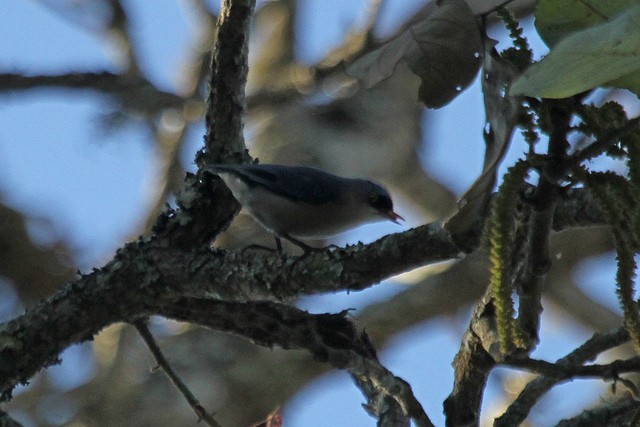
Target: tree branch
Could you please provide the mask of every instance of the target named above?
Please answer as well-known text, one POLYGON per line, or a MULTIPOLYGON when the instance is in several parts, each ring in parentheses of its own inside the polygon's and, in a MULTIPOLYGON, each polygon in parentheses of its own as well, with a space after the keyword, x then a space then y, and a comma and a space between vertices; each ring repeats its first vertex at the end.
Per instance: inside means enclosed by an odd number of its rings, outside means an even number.
MULTIPOLYGON (((173 303, 159 307, 158 314, 174 319, 202 325, 219 331, 241 335, 257 344, 269 347, 276 345, 286 349, 295 348, 302 348, 311 352, 316 360, 348 371, 359 380, 369 382, 377 392, 381 391, 395 399, 403 409, 404 413, 413 419, 417 426, 434 426, 415 397, 408 383, 394 375, 380 364, 366 334, 358 332, 353 325, 346 317, 347 311, 336 314, 322 314, 312 315, 291 306, 269 302, 255 302, 237 303, 200 299, 184 298, 173 303)), ((370 402, 381 402, 374 396, 369 396, 370 402)), ((369 388, 361 388, 365 392, 369 388)))
POLYGON ((516 278, 516 284, 519 297, 518 324, 520 331, 525 332, 527 350, 533 350, 538 342, 538 335, 540 316, 543 310, 541 301, 544 279, 551 266, 551 260, 549 252, 549 243, 550 233, 552 229, 553 217, 559 194, 558 179, 566 174, 566 170, 562 166, 568 146, 567 137, 569 131, 572 114, 573 98, 571 102, 563 101, 555 101, 552 105, 553 130, 550 135, 548 153, 549 157, 540 174, 540 179, 533 196, 534 208, 531 215, 528 231, 526 262, 521 277, 516 278))
POLYGON ((194 411, 198 418, 198 422, 202 420, 208 425, 214 427, 221 427, 212 415, 208 413, 195 396, 172 368, 160 349, 149 329, 145 320, 140 319, 132 323, 142 338, 155 359, 158 367, 162 369, 170 380, 182 395, 194 411))
MULTIPOLYGON (((260 299, 288 299, 302 295, 343 290, 362 290, 390 276, 424 265, 459 257, 460 251, 448 234, 437 225, 427 225, 398 234, 387 236, 369 245, 358 245, 343 249, 314 253, 303 259, 272 254, 213 251, 203 247, 189 250, 176 243, 189 238, 193 229, 178 226, 192 220, 192 209, 185 209, 170 213, 156 225, 154 237, 127 244, 117 252, 115 258, 102 268, 82 277, 19 317, 0 326, 0 387, 0 392, 5 400, 16 384, 26 382, 40 369, 57 362, 57 354, 70 345, 88 340, 109 324, 121 321, 132 321, 149 314, 146 308, 151 303, 159 304, 174 301, 182 297, 215 297, 233 302, 260 299)), ((554 228, 562 229, 565 224, 559 222, 554 228)))
POLYGON ((557 427, 590 427, 595 426, 620 427, 637 426, 640 419, 640 403, 632 398, 613 403, 606 402, 594 409, 585 411, 577 416, 570 419, 564 420, 557 424, 557 427))
POLYGON ((181 109, 186 100, 178 95, 168 92, 159 90, 143 77, 116 74, 104 71, 105 72, 77 72, 58 74, 45 74, 29 76, 15 73, 0 73, 0 92, 8 92, 50 88, 71 89, 87 89, 114 96, 122 104, 124 109, 137 111, 146 115, 154 114, 166 108, 174 108, 181 109))
MULTIPOLYGON (((196 154, 196 163, 199 168, 208 163, 229 162, 246 162, 250 160, 245 147, 242 133, 245 108, 245 88, 248 70, 248 36, 250 20, 255 6, 255 0, 223 0, 217 26, 218 30, 211 61, 211 78, 209 84, 209 95, 207 101, 205 147, 196 154)), ((203 182, 192 180, 188 175, 184 190, 178 201, 179 206, 189 213, 176 223, 171 217, 164 216, 158 219, 157 227, 165 228, 164 236, 173 244, 177 244, 190 249, 207 243, 228 227, 232 219, 239 210, 239 206, 228 189, 217 180, 217 184, 212 186, 210 177, 205 177, 203 182)))
MULTIPOLYGON (((497 427, 518 425, 525 420, 529 412, 538 401, 540 397, 559 382, 559 379, 546 377, 539 377, 528 383, 524 389, 503 415, 496 420, 495 426, 497 427)), ((596 334, 582 345, 567 355, 556 362, 556 365, 563 366, 570 366, 581 365, 588 361, 596 358, 600 353, 622 344, 629 340, 629 335, 625 328, 620 328, 614 332, 606 334, 596 334)))
POLYGON ((204 248, 186 251, 179 247, 167 247, 164 240, 154 239, 127 244, 110 263, 66 287, 25 314, 0 327, 0 340, 5 341, 0 347, 0 359, 8 362, 0 364, 0 391, 5 396, 17 382, 25 382, 38 370, 55 362, 60 351, 72 344, 86 340, 108 325, 118 321, 130 321, 149 314, 145 308, 148 304, 169 302, 184 296, 203 297, 215 296, 224 300, 243 301, 254 299, 288 299, 298 295, 347 289, 360 290, 389 276, 423 264, 429 260, 439 261, 457 256, 458 250, 448 239, 448 234, 435 226, 424 226, 406 233, 386 237, 371 245, 359 245, 346 249, 313 254, 301 260, 294 257, 282 258, 275 254, 214 251, 204 248))
POLYGON ((460 349, 456 355, 453 365, 455 369, 454 388, 444 403, 444 409, 447 427, 478 425, 484 388, 491 369, 497 364, 492 356, 493 350, 484 347, 489 343, 494 343, 497 349, 498 343, 495 321, 495 310, 490 298, 491 288, 488 288, 481 302, 477 305, 468 329, 462 339, 460 349))
POLYGON ((197 156, 197 162, 200 167, 204 164, 233 159, 237 162, 250 160, 245 148, 242 132, 245 108, 245 87, 248 71, 248 50, 249 26, 255 5, 255 0, 223 0, 218 20, 218 31, 211 62, 211 75, 208 102, 209 107, 206 116, 205 150, 197 156))
POLYGON ((617 360, 609 364, 577 365, 568 365, 549 362, 542 360, 527 358, 522 359, 512 358, 507 359, 501 364, 514 368, 526 370, 533 373, 561 381, 577 378, 601 378, 605 380, 617 380, 620 373, 636 372, 640 371, 640 355, 626 360, 617 360))

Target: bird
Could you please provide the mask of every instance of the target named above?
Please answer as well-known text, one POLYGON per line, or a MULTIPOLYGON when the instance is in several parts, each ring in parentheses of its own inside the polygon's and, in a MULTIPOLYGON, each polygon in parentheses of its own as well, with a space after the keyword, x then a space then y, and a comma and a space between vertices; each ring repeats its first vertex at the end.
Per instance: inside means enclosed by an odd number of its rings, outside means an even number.
POLYGON ((361 224, 385 220, 398 224, 405 219, 394 211, 391 196, 383 186, 370 180, 342 177, 311 167, 270 164, 210 164, 203 167, 205 171, 219 176, 243 208, 263 227, 274 234, 278 251, 282 252, 281 237, 302 248, 305 254, 315 249, 300 240, 328 238, 361 224))

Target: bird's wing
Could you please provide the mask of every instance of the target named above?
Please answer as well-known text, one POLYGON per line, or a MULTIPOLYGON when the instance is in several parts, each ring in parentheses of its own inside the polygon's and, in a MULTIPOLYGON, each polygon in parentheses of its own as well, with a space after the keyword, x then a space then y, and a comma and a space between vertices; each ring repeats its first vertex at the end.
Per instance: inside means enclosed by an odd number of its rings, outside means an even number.
POLYGON ((209 165, 206 170, 216 173, 230 173, 241 179, 249 186, 259 185, 275 193, 292 200, 313 204, 323 204, 338 199, 340 189, 347 180, 314 168, 276 165, 209 165))

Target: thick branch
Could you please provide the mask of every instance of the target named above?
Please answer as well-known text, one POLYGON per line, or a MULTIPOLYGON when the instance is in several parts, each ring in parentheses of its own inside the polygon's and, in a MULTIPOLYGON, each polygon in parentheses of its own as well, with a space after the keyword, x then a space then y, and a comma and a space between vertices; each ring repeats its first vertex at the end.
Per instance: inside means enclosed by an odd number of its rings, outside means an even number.
POLYGON ((209 106, 206 117, 205 156, 198 158, 199 167, 204 163, 213 163, 238 157, 235 161, 247 161, 248 157, 245 153, 244 139, 242 134, 245 105, 245 87, 248 71, 248 53, 249 25, 255 5, 255 0, 224 0, 219 14, 217 38, 212 56, 210 89, 208 102, 209 106))
POLYGON ((483 394, 486 382, 491 370, 497 364, 492 356, 493 350, 485 348, 485 343, 492 342, 497 346, 498 342, 495 321, 495 311, 491 300, 489 287, 482 300, 476 307, 469 328, 465 333, 453 364, 455 369, 454 387, 451 393, 444 402, 444 409, 447 427, 478 425, 483 394))
POLYGON ((533 197, 534 207, 532 212, 528 229, 528 242, 526 264, 521 277, 517 279, 518 292, 520 297, 518 323, 520 330, 526 334, 528 351, 533 349, 537 345, 540 316, 542 312, 542 288, 546 274, 551 266, 551 261, 549 251, 549 241, 552 228, 553 217, 559 194, 559 188, 558 181, 566 172, 562 165, 568 147, 567 136, 570 129, 571 111, 571 103, 564 101, 555 101, 552 108, 553 128, 549 140, 548 161, 541 172, 539 182, 533 197))
MULTIPOLYGON (((460 251, 445 231, 434 225, 427 225, 399 234, 387 236, 370 245, 358 245, 344 249, 314 253, 303 259, 288 258, 262 252, 241 254, 237 252, 212 251, 206 248, 188 250, 175 242, 188 239, 192 230, 181 228, 184 238, 161 227, 178 227, 189 220, 191 211, 186 208, 167 217, 155 230, 162 236, 171 234, 171 239, 157 238, 130 243, 118 251, 116 257, 103 268, 81 278, 23 315, 0 327, 0 391, 5 398, 17 383, 27 381, 40 369, 56 362, 58 354, 69 345, 87 340, 109 324, 120 321, 131 321, 149 314, 145 308, 150 303, 170 302, 185 296, 197 297, 212 296, 231 301, 244 301, 254 299, 288 299, 301 295, 342 290, 362 290, 386 278, 422 265, 458 257, 460 251)), ((555 228, 562 229, 564 224, 558 223, 555 228)), ((214 204, 219 210, 225 207, 214 204)))
POLYGON ((407 382, 395 376, 378 362, 375 352, 366 335, 358 332, 346 317, 346 313, 312 315, 290 306, 268 302, 233 303, 220 301, 184 298, 173 303, 160 307, 158 314, 171 318, 207 326, 219 331, 237 334, 247 338, 258 344, 269 347, 276 345, 285 348, 303 348, 311 352, 317 360, 348 371, 358 379, 366 379, 377 389, 394 398, 403 409, 404 413, 413 418, 418 426, 433 426, 407 382))
MULTIPOLYGON (((250 160, 244 144, 242 131, 245 108, 245 88, 248 71, 248 51, 249 25, 255 5, 255 0, 224 0, 222 6, 217 26, 218 30, 211 60, 211 78, 209 82, 209 95, 207 101, 205 147, 196 156, 196 162, 200 169, 204 164, 226 162, 246 162, 250 160)), ((181 207, 191 211, 186 222, 169 219, 165 237, 186 248, 197 247, 210 241, 229 225, 233 217, 239 210, 239 206, 226 187, 219 182, 211 187, 209 178, 205 176, 204 181, 192 186, 187 184, 178 202, 181 207), (180 232, 178 238, 173 236, 174 231, 187 229, 180 232)), ((161 226, 163 219, 159 218, 158 225, 161 226)))
POLYGON ((255 299, 291 298, 298 295, 344 289, 361 290, 387 277, 426 263, 456 257, 458 252, 446 233, 436 227, 425 226, 403 234, 388 236, 371 245, 361 245, 338 251, 313 254, 301 260, 294 258, 282 258, 275 254, 214 251, 204 248, 186 252, 180 247, 167 247, 164 240, 142 241, 128 244, 117 253, 116 258, 103 268, 83 277, 20 317, 4 325, 0 330, 0 385, 0 391, 7 394, 17 382, 25 382, 41 368, 55 362, 58 354, 69 345, 89 339, 107 325, 120 321, 130 321, 149 314, 146 308, 151 304, 167 303, 183 296, 204 297, 215 296, 225 300, 240 301, 255 299))

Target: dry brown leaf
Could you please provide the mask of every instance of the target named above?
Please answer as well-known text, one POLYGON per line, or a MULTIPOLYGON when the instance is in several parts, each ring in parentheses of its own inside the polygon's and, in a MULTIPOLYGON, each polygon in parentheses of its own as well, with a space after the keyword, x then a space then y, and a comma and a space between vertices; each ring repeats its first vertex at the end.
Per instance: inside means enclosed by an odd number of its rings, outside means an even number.
POLYGON ((425 18, 412 25, 397 37, 364 56, 348 67, 347 72, 361 81, 365 87, 370 88, 392 75, 399 61, 404 60, 415 74, 420 77, 422 82, 419 91, 419 98, 427 107, 436 108, 444 106, 472 82, 480 65, 481 36, 475 17, 464 0, 431 1, 425 10, 425 18))
POLYGON ((485 135, 486 146, 484 164, 482 173, 460 199, 458 203, 459 210, 447 222, 446 227, 453 234, 460 234, 468 230, 480 217, 485 215, 496 180, 496 172, 505 154, 510 143, 512 134, 516 124, 520 109, 518 98, 507 94, 506 88, 515 75, 515 70, 495 55, 493 47, 488 45, 487 50, 483 56, 484 60, 483 72, 485 77, 482 82, 488 131, 485 135))

